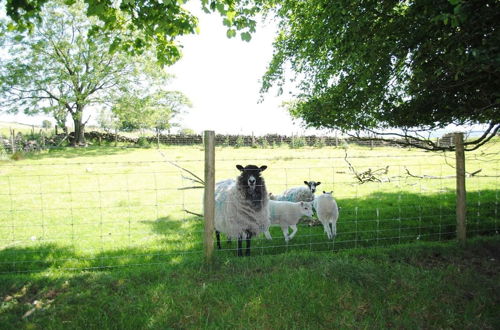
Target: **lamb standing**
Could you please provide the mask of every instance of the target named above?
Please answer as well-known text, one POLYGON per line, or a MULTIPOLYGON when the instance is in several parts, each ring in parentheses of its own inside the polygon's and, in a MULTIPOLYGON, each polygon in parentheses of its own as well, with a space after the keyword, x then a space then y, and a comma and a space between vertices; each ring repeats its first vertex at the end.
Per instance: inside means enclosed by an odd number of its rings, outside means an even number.
MULTIPOLYGON (((271 225, 275 224, 280 226, 283 232, 286 243, 293 238, 297 232, 297 224, 303 216, 312 217, 313 214, 311 202, 297 202, 279 201, 269 200, 269 213, 271 225), (292 233, 288 236, 288 228, 292 227, 292 233)), ((271 238, 269 231, 265 231, 265 235, 269 240, 271 238)))
POLYGON ((339 214, 337 204, 335 200, 332 196, 333 191, 328 193, 323 190, 323 194, 318 196, 314 200, 313 205, 317 213, 318 219, 323 225, 325 231, 329 240, 336 236, 336 226, 339 214))
POLYGON ((230 239, 238 239, 238 245, 237 255, 242 257, 242 241, 246 239, 246 256, 250 255, 251 238, 262 232, 267 232, 269 227, 268 202, 268 196, 264 180, 261 176, 261 172, 265 170, 267 166, 258 167, 254 165, 248 165, 244 167, 236 164, 236 168, 242 173, 234 180, 230 179, 216 183, 215 196, 215 219, 214 221, 218 248, 221 249, 220 240, 220 232, 224 233, 230 239))
POLYGON ((322 183, 321 182, 309 181, 304 181, 307 187, 302 186, 298 187, 294 187, 287 190, 281 195, 273 196, 272 197, 273 200, 280 201, 298 202, 302 201, 309 202, 313 202, 315 194, 316 188, 318 186, 322 183))

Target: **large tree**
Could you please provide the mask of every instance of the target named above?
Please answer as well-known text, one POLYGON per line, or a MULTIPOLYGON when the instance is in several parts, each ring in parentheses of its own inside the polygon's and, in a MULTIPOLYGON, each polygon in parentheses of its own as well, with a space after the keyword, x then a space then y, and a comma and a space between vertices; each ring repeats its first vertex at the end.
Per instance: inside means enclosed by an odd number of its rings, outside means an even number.
POLYGON ((84 127, 90 116, 83 111, 94 105, 106 105, 111 106, 124 94, 133 89, 139 92, 141 87, 144 91, 150 90, 156 86, 165 86, 170 76, 148 60, 146 53, 132 57, 120 52, 109 53, 111 41, 108 35, 95 33, 90 37, 89 33, 94 23, 84 14, 85 6, 83 2, 77 2, 70 6, 63 5, 59 2, 46 3, 43 9, 41 21, 30 32, 7 29, 3 31, 2 46, 9 49, 9 55, 0 60, 0 96, 3 100, 2 109, 12 112, 23 111, 28 114, 43 112, 53 114, 61 125, 67 115, 71 116, 75 131, 73 145, 84 143, 84 127))
MULTIPOLYGON (((111 40, 110 49, 123 51, 133 54, 140 54, 147 50, 154 49, 159 62, 167 65, 172 64, 180 58, 181 54, 177 38, 183 35, 197 33, 197 18, 183 7, 188 0, 83 0, 87 5, 86 15, 90 17, 97 17, 99 22, 95 21, 92 27, 92 33, 106 33, 111 40)), ((242 39, 248 41, 255 30, 256 23, 254 17, 258 10, 258 8, 253 0, 198 0, 204 12, 218 12, 223 18, 223 22, 227 29, 227 35, 232 38, 239 33, 242 39)), ((50 0, 0 0, 0 5, 5 4, 7 14, 14 22, 10 28, 31 30, 38 25, 43 16, 41 8, 50 0)), ((65 0, 65 4, 70 5, 78 0, 65 0)))
MULTIPOLYGON (((487 128, 483 136, 467 143, 467 149, 476 149, 500 130, 500 2, 496 0, 415 0, 411 1, 343 0, 271 1, 271 11, 279 20, 279 32, 274 44, 274 55, 263 80, 262 93, 268 92, 273 86, 285 89, 290 70, 295 76, 298 91, 290 109, 291 115, 303 119, 309 127, 334 128, 349 131, 369 130, 383 133, 397 128, 400 136, 418 138, 420 130, 431 130, 452 124, 457 125, 484 124, 487 128)), ((427 139, 426 148, 439 148, 427 139)))

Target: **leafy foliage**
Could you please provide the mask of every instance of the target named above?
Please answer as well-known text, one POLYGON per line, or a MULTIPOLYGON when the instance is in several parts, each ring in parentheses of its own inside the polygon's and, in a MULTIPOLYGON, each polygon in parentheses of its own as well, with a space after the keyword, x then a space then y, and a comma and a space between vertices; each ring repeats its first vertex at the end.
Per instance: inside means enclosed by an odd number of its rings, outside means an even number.
POLYGON ((167 73, 149 60, 149 54, 145 53, 141 56, 130 57, 120 53, 108 53, 112 38, 107 35, 93 33, 90 39, 89 34, 95 21, 90 21, 85 14, 85 6, 83 2, 78 2, 67 8, 58 2, 47 3, 43 10, 43 17, 30 33, 10 29, 6 34, 10 50, 9 56, 1 60, 0 77, 1 84, 0 93, 7 101, 3 103, 7 111, 14 112, 22 111, 28 114, 43 112, 53 114, 59 126, 64 127, 68 114, 72 117, 75 129, 75 145, 83 142, 84 127, 89 118, 84 116, 84 110, 90 106, 109 106, 114 104, 131 90, 138 94, 166 85, 170 77, 167 73))
MULTIPOLYGON (((160 1, 138 0, 124 0, 120 1, 106 0, 84 0, 87 7, 86 16, 97 18, 92 25, 91 31, 92 35, 105 34, 111 39, 110 50, 120 50, 130 54, 137 55, 141 54, 147 50, 155 50, 158 62, 168 65, 178 60, 181 55, 180 47, 176 40, 180 36, 197 33, 197 18, 183 7, 187 0, 168 0, 160 1)), ((217 0, 200 0, 200 4, 205 13, 217 12, 223 17, 223 24, 228 27, 228 36, 233 37, 240 31, 242 40, 249 41, 256 24, 253 18, 258 9, 255 3, 251 1, 217 0)), ((9 26, 22 30, 33 30, 40 22, 43 16, 42 8, 49 0, 20 1, 16 0, 6 0, 6 7, 7 15, 16 23, 9 26)), ((66 0, 65 5, 73 5, 78 0, 66 0)))
POLYGON ((321 128, 339 128, 345 130, 385 128, 420 128, 433 129, 452 124, 489 124, 493 136, 499 128, 500 70, 499 44, 500 2, 492 0, 463 1, 459 0, 373 1, 337 1, 319 0, 299 1, 270 1, 275 6, 270 10, 280 21, 280 32, 274 43, 275 51, 263 80, 262 93, 268 92, 273 85, 283 90, 287 82, 287 68, 292 69, 298 82, 297 100, 288 108, 293 116, 302 118, 309 126, 321 128))

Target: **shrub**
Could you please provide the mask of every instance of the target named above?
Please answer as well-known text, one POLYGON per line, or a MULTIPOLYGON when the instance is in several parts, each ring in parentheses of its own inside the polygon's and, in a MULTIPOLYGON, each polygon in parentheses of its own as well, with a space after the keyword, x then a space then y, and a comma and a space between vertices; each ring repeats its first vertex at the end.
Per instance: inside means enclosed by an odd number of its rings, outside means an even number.
POLYGON ((240 135, 236 140, 235 144, 235 148, 243 147, 245 144, 244 138, 240 135))
POLYGON ((291 141, 290 148, 296 149, 297 148, 301 148, 307 146, 307 143, 304 137, 297 137, 293 136, 291 141))

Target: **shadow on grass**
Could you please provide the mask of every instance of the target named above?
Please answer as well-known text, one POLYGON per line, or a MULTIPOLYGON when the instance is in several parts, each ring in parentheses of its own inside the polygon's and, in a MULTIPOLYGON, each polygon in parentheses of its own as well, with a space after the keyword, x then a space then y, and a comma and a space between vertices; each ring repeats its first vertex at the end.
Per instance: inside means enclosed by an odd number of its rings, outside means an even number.
MULTIPOLYGON (((261 234, 252 240, 252 255, 271 255, 297 251, 336 251, 355 248, 368 248, 423 241, 442 241, 455 239, 456 224, 454 206, 454 194, 446 193, 427 195, 408 193, 376 193, 364 199, 339 199, 338 203, 341 208, 337 229, 337 237, 333 240, 328 240, 321 225, 311 226, 300 223, 297 234, 287 245, 279 227, 271 227, 272 241, 267 241, 261 234)), ((152 234, 147 235, 147 244, 141 243, 139 247, 133 246, 115 249, 111 248, 102 250, 97 247, 90 246, 85 249, 95 249, 97 253, 83 253, 70 246, 52 244, 42 244, 28 247, 14 246, 0 250, 0 273, 37 272, 53 269, 103 269, 170 262, 188 255, 201 257, 203 250, 203 221, 195 216, 182 221, 167 216, 152 220, 144 220, 140 222, 149 226, 152 234)), ((493 235, 499 231, 498 207, 495 190, 483 190, 476 192, 470 192, 468 200, 468 237, 487 235, 493 235)), ((235 256, 236 242, 225 244, 226 238, 222 237, 223 249, 215 252, 218 256, 229 257, 235 256)), ((136 236, 134 240, 141 241, 141 236, 136 236)))

